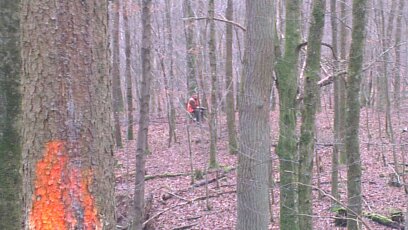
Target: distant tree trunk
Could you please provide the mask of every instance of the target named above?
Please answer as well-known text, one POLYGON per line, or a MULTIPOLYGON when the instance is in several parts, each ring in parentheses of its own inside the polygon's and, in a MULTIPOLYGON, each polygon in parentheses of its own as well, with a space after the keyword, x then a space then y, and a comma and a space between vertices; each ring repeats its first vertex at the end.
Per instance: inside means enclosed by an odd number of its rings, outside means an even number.
POLYGON ((21 17, 22 47, 22 82, 23 90, 22 113, 23 194, 24 208, 24 229, 115 229, 114 206, 113 141, 111 87, 109 75, 107 27, 108 23, 108 2, 92 0, 86 1, 58 1, 51 4, 47 1, 23 0, 21 17))
POLYGON ((119 53, 120 49, 119 42, 119 21, 120 15, 119 13, 120 5, 119 1, 114 1, 111 8, 112 12, 111 15, 113 15, 112 24, 111 30, 112 38, 111 52, 112 56, 112 76, 111 74, 112 82, 113 108, 115 140, 116 146, 120 148, 123 146, 122 142, 120 122, 120 112, 123 111, 123 106, 124 108, 123 102, 122 91, 121 87, 119 65, 120 67, 119 58, 119 53))
MULTIPOLYGON (((342 80, 339 76, 334 79, 333 89, 334 88, 334 141, 332 157, 331 182, 331 195, 338 200, 339 198, 338 188, 339 180, 338 178, 339 174, 338 166, 339 168, 339 151, 341 147, 340 130, 340 121, 339 117, 340 113, 340 90, 342 90, 340 86, 342 80)), ((330 0, 332 37, 332 47, 337 59, 338 51, 338 42, 337 44, 338 34, 337 11, 336 0, 330 0)), ((339 64, 337 60, 335 60, 334 74, 339 71, 339 64)), ((331 204, 338 205, 334 200, 331 204)))
POLYGON ((211 77, 211 94, 210 117, 209 125, 210 129, 210 152, 209 167, 213 168, 217 167, 216 153, 217 151, 217 126, 216 128, 217 120, 217 111, 218 107, 217 98, 217 91, 218 86, 217 77, 216 48, 215 33, 215 23, 213 19, 214 17, 214 0, 208 0, 208 12, 210 35, 208 44, 209 54, 209 58, 211 77))
POLYGON ((361 163, 359 145, 359 136, 360 110, 359 94, 360 92, 360 84, 363 73, 362 72, 365 26, 365 16, 367 0, 353 0, 353 15, 352 38, 350 50, 350 60, 348 68, 347 93, 347 108, 348 108, 346 116, 346 136, 345 143, 347 155, 347 185, 348 207, 351 211, 347 211, 347 226, 348 230, 354 230, 361 229, 361 222, 357 220, 357 216, 361 216, 362 212, 361 176, 361 163))
MULTIPOLYGON (((345 132, 346 106, 346 92, 347 94, 346 85, 346 78, 345 74, 339 75, 337 89, 338 87, 338 113, 335 114, 339 127, 337 137, 338 135, 338 143, 339 163, 346 164, 346 157, 347 159, 344 142, 346 130, 345 132)), ((348 45, 347 41, 349 36, 349 29, 346 24, 348 16, 347 11, 347 1, 340 1, 340 18, 345 21, 340 24, 340 42, 339 46, 340 58, 340 68, 345 69, 347 68, 347 55, 348 45)))
POLYGON ((297 49, 300 42, 300 7, 302 4, 302 0, 286 0, 286 17, 292 20, 286 20, 285 31, 285 47, 283 56, 277 60, 276 72, 277 78, 277 86, 279 94, 280 109, 279 126, 280 128, 278 145, 276 150, 279 157, 280 167, 280 225, 281 229, 291 229, 295 230, 299 229, 298 223, 296 187, 297 156, 296 115, 296 105, 298 68, 298 59, 299 55, 297 49))
POLYGON ((19 28, 19 8, 20 0, 15 1, 0 1, 0 55, 1 59, 0 64, 0 182, 0 229, 18 230, 21 229, 21 193, 21 177, 20 173, 21 165, 21 142, 19 132, 18 120, 21 110, 20 78, 19 74, 21 63, 20 57, 19 28))
MULTIPOLYGON (((225 65, 226 87, 226 112, 227 118, 228 136, 229 152, 232 154, 237 154, 238 147, 237 140, 236 131, 235 110, 234 105, 235 105, 234 101, 233 78, 233 61, 232 57, 233 41, 232 25, 228 22, 226 25, 226 61, 225 65)), ((233 0, 228 0, 227 4, 226 15, 226 19, 233 22, 233 0)))
POLYGON ((186 50, 187 56, 186 54, 187 64, 187 87, 189 96, 194 93, 197 93, 198 89, 197 81, 196 76, 196 55, 197 50, 194 33, 196 32, 195 20, 190 18, 194 17, 194 13, 191 5, 191 1, 187 0, 183 0, 183 7, 184 17, 189 19, 184 20, 184 29, 186 40, 186 50))
POLYGON ((128 140, 132 140, 134 139, 133 134, 133 127, 134 121, 133 114, 134 110, 133 103, 133 89, 131 69, 131 38, 130 34, 129 11, 129 0, 125 0, 124 5, 125 6, 123 10, 124 16, 125 38, 125 55, 126 65, 125 69, 126 85, 127 111, 128 119, 127 134, 127 138, 128 140))
POLYGON ((400 104, 401 90, 401 74, 400 70, 401 60, 401 47, 402 28, 402 24, 403 12, 405 0, 400 0, 399 3, 397 11, 396 20, 397 20, 396 25, 395 46, 395 65, 396 67, 394 73, 394 93, 393 97, 394 101, 394 106, 397 112, 398 111, 399 111, 400 104))
POLYGON ((152 29, 151 20, 152 0, 142 0, 142 48, 141 52, 142 72, 141 93, 140 116, 137 136, 136 159, 136 171, 134 203, 135 218, 133 230, 139 230, 143 229, 143 223, 145 219, 144 204, 145 185, 144 184, 146 153, 148 153, 148 139, 149 117, 150 88, 152 77, 152 56, 151 52, 152 46, 152 29))
POLYGON ((269 111, 271 87, 272 85, 274 36, 273 31, 274 25, 273 4, 273 0, 260 0, 258 1, 246 0, 246 10, 247 24, 246 51, 245 75, 243 81, 243 91, 239 113, 239 131, 240 138, 238 158, 237 181, 237 224, 236 229, 240 230, 257 229, 267 229, 270 215, 269 208, 268 162, 270 158, 270 134, 269 111))
POLYGON ((173 54, 174 50, 173 45, 173 40, 172 23, 171 18, 172 8, 172 4, 171 0, 166 0, 165 5, 166 3, 166 25, 168 40, 168 47, 169 65, 169 78, 167 83, 168 93, 167 92, 168 97, 167 101, 169 106, 168 110, 169 130, 169 139, 168 144, 170 147, 172 140, 177 143, 176 128, 176 112, 174 102, 174 69, 173 54))
POLYGON ((321 43, 323 35, 325 10, 326 6, 325 0, 314 0, 312 8, 312 19, 309 31, 307 49, 304 89, 304 94, 302 116, 301 133, 299 145, 300 152, 299 157, 299 185, 298 189, 299 203, 299 225, 303 230, 313 229, 312 188, 313 163, 315 147, 315 127, 316 113, 318 101, 318 93, 319 89, 317 83, 320 77, 320 65, 321 43))

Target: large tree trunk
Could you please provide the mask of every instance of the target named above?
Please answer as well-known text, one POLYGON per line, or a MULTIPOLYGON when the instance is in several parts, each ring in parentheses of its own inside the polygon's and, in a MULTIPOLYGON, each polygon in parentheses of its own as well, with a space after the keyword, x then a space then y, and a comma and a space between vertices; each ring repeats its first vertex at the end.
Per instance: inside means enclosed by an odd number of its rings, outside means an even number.
POLYGON ((209 52, 209 58, 211 77, 211 94, 210 117, 209 123, 210 133, 210 150, 209 167, 213 168, 217 167, 216 153, 217 151, 217 126, 216 128, 217 120, 217 112, 218 108, 217 97, 217 91, 218 86, 217 77, 216 48, 215 33, 215 23, 213 19, 214 17, 214 0, 209 0, 208 9, 208 14, 210 31, 209 38, 208 46, 209 52))
POLYGON ((361 163, 359 145, 359 134, 360 112, 360 104, 359 100, 360 84, 363 73, 362 72, 365 26, 365 20, 366 4, 367 0, 353 0, 353 15, 352 38, 350 50, 350 60, 348 68, 347 91, 347 108, 348 108, 346 116, 346 137, 345 142, 347 157, 347 185, 348 207, 351 210, 347 212, 347 228, 350 230, 354 230, 361 229, 361 222, 357 220, 357 216, 361 216, 362 210, 361 177, 361 163))
POLYGON ((138 131, 137 134, 136 161, 136 171, 135 188, 134 203, 135 219, 133 229, 135 230, 139 230, 143 229, 143 223, 145 219, 144 204, 145 185, 144 184, 146 154, 148 153, 148 138, 149 116, 150 88, 152 77, 152 29, 151 20, 152 0, 143 0, 142 7, 142 44, 141 53, 142 71, 141 94, 140 114, 138 131))
MULTIPOLYGON (((225 69, 226 93, 227 91, 226 98, 226 110, 228 133, 228 140, 229 152, 232 154, 237 154, 238 148, 236 132, 235 109, 233 83, 233 56, 232 58, 233 40, 232 26, 229 22, 226 25, 226 58, 225 69)), ((233 0, 228 0, 227 4, 226 15, 226 19, 233 22, 233 0)))
POLYGON ((285 33, 285 45, 284 56, 278 59, 276 70, 279 95, 280 108, 279 129, 279 139, 277 149, 277 153, 279 157, 280 165, 280 227, 283 229, 291 229, 295 230, 299 229, 298 222, 297 207, 296 203, 297 199, 296 192, 296 170, 297 152, 296 119, 296 100, 297 92, 298 62, 298 54, 297 47, 300 42, 300 12, 301 0, 286 0, 286 17, 292 20, 286 20, 285 33))
POLYGON ((320 65, 321 43, 323 35, 325 10, 325 0, 314 0, 313 3, 311 24, 308 37, 304 90, 304 95, 302 115, 301 133, 299 147, 300 151, 299 160, 299 186, 298 190, 299 202, 299 224, 304 230, 313 229, 312 188, 313 163, 315 148, 315 127, 316 113, 318 101, 318 93, 319 89, 317 83, 320 77, 320 65))
POLYGON ((244 68, 243 90, 239 112, 240 120, 239 118, 240 139, 238 159, 237 181, 237 224, 236 229, 244 230, 251 229, 267 229, 270 215, 269 209, 268 182, 268 161, 270 158, 270 139, 269 106, 272 82, 273 62, 273 30, 274 26, 273 5, 273 0, 261 0, 257 1, 247 0, 246 5, 247 28, 246 47, 246 62, 244 68))
POLYGON ((0 1, 0 55, 1 59, 0 64, 0 182, 0 229, 5 229, 16 230, 21 229, 20 220, 21 222, 21 176, 19 171, 21 167, 21 152, 20 139, 17 119, 20 113, 21 107, 21 97, 19 89, 20 79, 19 73, 20 67, 19 26, 19 5, 20 1, 0 1))
POLYGON ((115 229, 114 206, 113 141, 111 99, 111 87, 109 76, 107 29, 107 2, 91 0, 87 1, 56 1, 51 4, 47 1, 23 0, 21 21, 22 40, 22 84, 23 88, 22 117, 23 136, 22 134, 23 171, 24 181, 23 185, 24 219, 25 229, 115 229))

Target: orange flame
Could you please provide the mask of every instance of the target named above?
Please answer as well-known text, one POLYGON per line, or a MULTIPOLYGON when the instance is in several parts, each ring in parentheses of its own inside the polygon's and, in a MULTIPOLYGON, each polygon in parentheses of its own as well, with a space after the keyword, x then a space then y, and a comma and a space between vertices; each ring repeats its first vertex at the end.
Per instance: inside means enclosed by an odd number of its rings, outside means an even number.
POLYGON ((29 217, 30 229, 35 230, 54 230, 77 229, 84 229, 88 230, 101 229, 101 225, 97 216, 97 210, 95 206, 94 199, 88 190, 92 179, 92 171, 81 171, 80 167, 71 161, 66 153, 64 142, 60 141, 51 141, 46 144, 45 154, 42 160, 37 162, 36 169, 35 191, 33 197, 33 206, 29 217))

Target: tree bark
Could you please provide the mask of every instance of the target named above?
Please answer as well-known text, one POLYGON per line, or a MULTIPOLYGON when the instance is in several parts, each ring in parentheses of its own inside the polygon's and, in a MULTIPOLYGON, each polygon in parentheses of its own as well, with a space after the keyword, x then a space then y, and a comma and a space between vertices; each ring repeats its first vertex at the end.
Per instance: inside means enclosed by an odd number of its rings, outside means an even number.
POLYGON ((129 13, 130 15, 129 8, 129 0, 125 0, 124 5, 123 12, 124 16, 125 38, 125 60, 126 65, 125 70, 126 88, 127 110, 127 116, 128 120, 127 129, 127 140, 134 140, 133 130, 134 118, 133 114, 134 110, 133 101, 133 89, 131 69, 131 41, 130 30, 129 13))
POLYGON ((286 17, 292 20, 286 20, 285 31, 285 48, 283 56, 278 59, 276 68, 277 82, 280 106, 279 129, 279 138, 278 145, 276 150, 279 157, 280 165, 280 227, 283 229, 291 229, 295 230, 299 229, 298 223, 297 206, 296 182, 297 160, 297 146, 296 125, 297 121, 296 114, 296 106, 298 67, 298 60, 299 56, 297 48, 300 43, 300 8, 302 1, 298 0, 286 0, 286 17))
POLYGON ((361 223, 357 219, 357 215, 361 217, 362 209, 361 178, 361 164, 359 144, 360 105, 359 98, 360 86, 362 75, 363 54, 364 46, 365 22, 365 16, 367 0, 353 0, 353 15, 352 38, 350 50, 350 60, 348 68, 347 91, 347 107, 348 109, 346 115, 346 137, 345 142, 347 157, 347 185, 348 207, 353 212, 348 212, 347 217, 347 228, 350 230, 354 230, 361 229, 361 223))
POLYGON ((314 0, 312 8, 312 21, 309 29, 307 53, 304 88, 304 94, 302 116, 301 133, 299 145, 300 152, 299 161, 299 186, 298 190, 299 202, 299 224, 304 230, 313 229, 313 205, 312 189, 313 163, 315 148, 315 137, 316 115, 318 100, 318 95, 319 88, 317 83, 320 77, 320 65, 321 43, 323 35, 325 10, 326 6, 325 0, 314 0))
POLYGON ((246 49, 246 62, 244 68, 243 90, 239 112, 239 121, 240 139, 238 159, 237 180, 237 224, 236 229, 242 230, 251 229, 267 229, 268 227, 270 214, 269 210, 268 181, 268 161, 270 158, 270 140, 269 107, 271 88, 272 85, 274 36, 273 31, 274 25, 273 4, 273 0, 262 0, 258 1, 246 0, 246 7, 247 26, 246 49))
POLYGON ((119 68, 120 64, 119 55, 120 48, 119 43, 119 22, 120 16, 119 12, 120 6, 120 2, 115 0, 112 4, 112 11, 111 15, 113 16, 111 32, 112 36, 111 52, 112 56, 112 65, 111 69, 112 87, 113 109, 114 123, 114 133, 116 146, 120 148, 123 146, 122 142, 120 122, 120 112, 123 111, 123 101, 121 85, 119 68))
MULTIPOLYGON (((197 50, 194 33, 195 33, 196 29, 195 21, 193 19, 189 19, 184 21, 184 31, 186 39, 186 44, 187 78, 187 87, 189 96, 193 94, 198 92, 198 87, 196 75, 196 68, 197 64, 196 62, 197 50)), ((191 5, 191 1, 187 0, 183 0, 183 12, 185 18, 194 18, 194 13, 191 5)))
POLYGON ((19 131, 19 123, 18 118, 21 111, 21 95, 19 90, 20 80, 19 72, 21 64, 19 34, 20 36, 19 21, 19 7, 20 1, 0 1, 0 55, 1 59, 0 64, 0 182, 0 229, 5 229, 16 230, 21 229, 21 225, 16 223, 21 223, 21 177, 20 173, 21 165, 21 143, 19 131))
POLYGON ((217 73, 216 45, 215 36, 215 30, 214 13, 215 9, 214 4, 214 0, 208 0, 208 8, 209 28, 210 30, 208 46, 209 52, 209 58, 211 77, 211 95, 210 116, 209 124, 210 132, 210 150, 209 167, 213 168, 217 167, 217 161, 216 157, 217 149, 217 112, 218 108, 217 97, 218 88, 217 73))
POLYGON ((142 0, 142 45, 141 52, 142 72, 141 93, 140 116, 137 136, 136 159, 136 173, 135 186, 134 205, 135 217, 133 229, 135 230, 139 230, 143 229, 143 224, 145 217, 144 206, 145 183, 144 179, 145 173, 145 168, 146 154, 148 154, 148 139, 149 117, 150 88, 152 77, 152 27, 151 22, 152 0, 142 0))
POLYGON ((46 1, 33 1, 23 0, 22 4, 21 25, 22 39, 22 86, 23 90, 22 113, 22 136, 24 223, 24 229, 115 229, 114 206, 113 143, 111 87, 109 76, 107 26, 108 7, 106 1, 53 1, 53 5, 46 1))
MULTIPOLYGON (((331 182, 331 195, 337 199, 339 199, 338 184, 339 186, 339 172, 338 168, 339 164, 339 151, 341 146, 340 131, 340 122, 339 118, 340 112, 340 89, 341 91, 340 83, 342 79, 336 77, 333 84, 334 92, 333 99, 334 97, 334 141, 332 157, 331 182)), ((338 42, 337 44, 338 36, 337 9, 336 0, 331 0, 330 3, 331 18, 332 40, 332 44, 333 52, 336 56, 336 59, 338 59, 338 42)), ((339 72, 339 62, 335 61, 333 73, 339 72)), ((332 204, 334 206, 338 205, 333 201, 332 204)))
MULTIPOLYGON (((226 62, 225 66, 226 88, 226 110, 228 133, 228 140, 229 152, 232 154, 237 154, 238 148, 236 132, 235 109, 234 95, 233 84, 233 58, 232 54, 233 46, 233 36, 232 25, 226 22, 226 45, 225 43, 226 51, 226 62)), ((233 0, 228 0, 227 4, 226 15, 226 19, 233 22, 233 12, 234 14, 233 5, 233 0)))

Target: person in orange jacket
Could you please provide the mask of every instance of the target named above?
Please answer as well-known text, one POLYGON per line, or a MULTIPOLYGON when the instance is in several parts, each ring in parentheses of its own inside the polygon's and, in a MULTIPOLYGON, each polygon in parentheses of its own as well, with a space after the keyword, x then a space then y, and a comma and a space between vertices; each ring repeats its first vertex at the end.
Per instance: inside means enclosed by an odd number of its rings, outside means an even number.
POLYGON ((199 110, 200 103, 197 94, 193 94, 189 99, 187 105, 187 110, 190 114, 194 121, 200 122, 200 108, 199 110))

